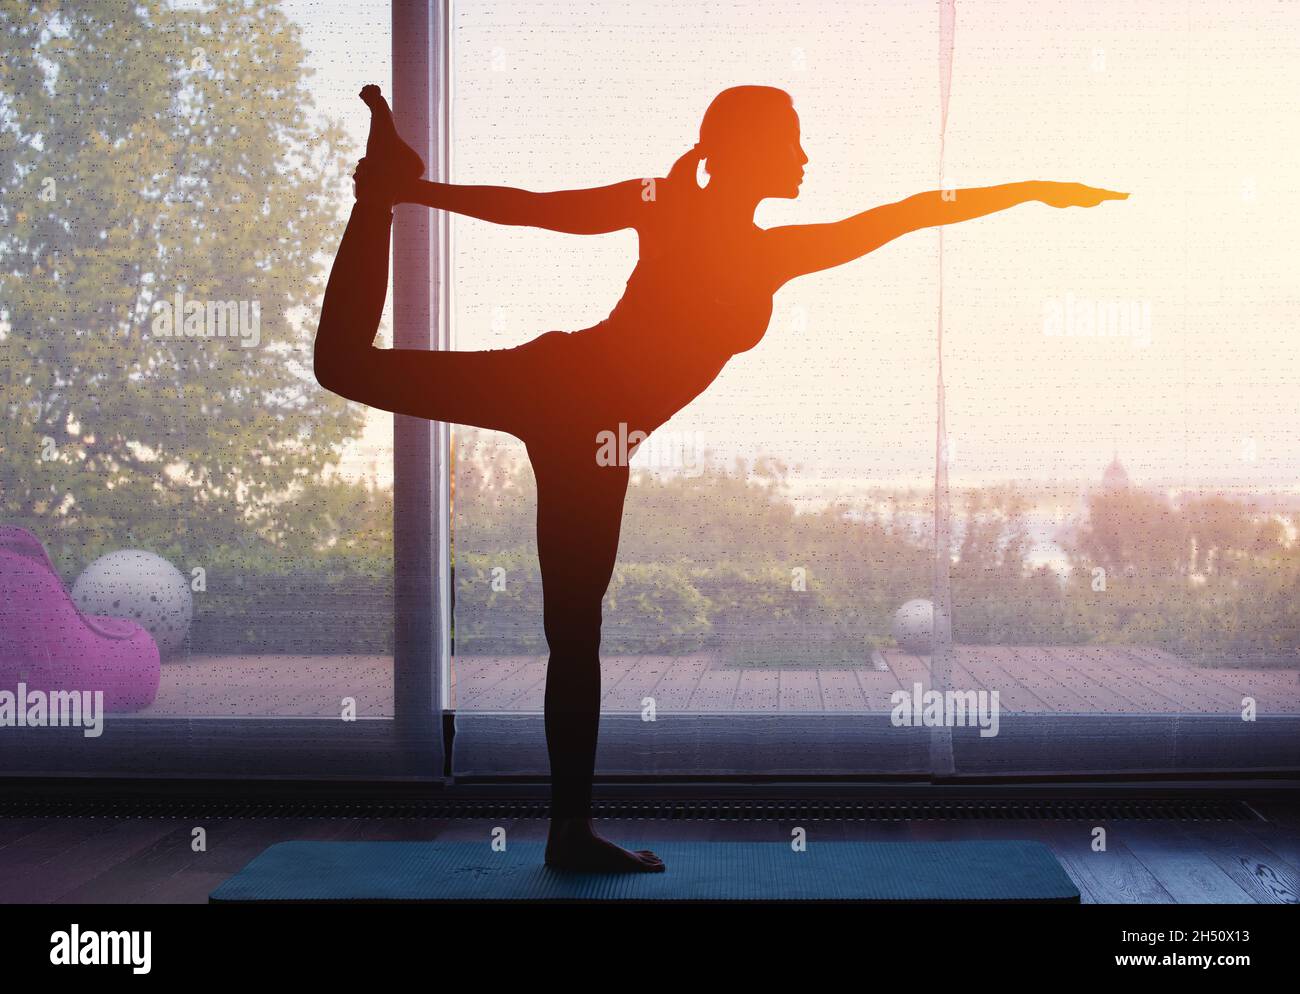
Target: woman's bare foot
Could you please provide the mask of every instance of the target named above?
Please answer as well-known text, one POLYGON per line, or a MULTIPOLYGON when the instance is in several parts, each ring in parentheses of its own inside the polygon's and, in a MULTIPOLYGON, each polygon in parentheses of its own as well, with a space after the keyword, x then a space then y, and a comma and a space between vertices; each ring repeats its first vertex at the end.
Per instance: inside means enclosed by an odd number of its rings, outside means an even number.
POLYGON ((366 85, 359 95, 372 111, 365 158, 360 161, 355 175, 358 199, 382 199, 391 204, 400 200, 403 192, 423 175, 425 167, 422 158, 397 133, 390 108, 377 85, 366 85))
POLYGON ((659 857, 647 850, 633 852, 622 848, 598 835, 589 820, 554 820, 551 824, 545 855, 545 864, 556 869, 586 872, 614 873, 633 872, 663 872, 666 867, 659 857))

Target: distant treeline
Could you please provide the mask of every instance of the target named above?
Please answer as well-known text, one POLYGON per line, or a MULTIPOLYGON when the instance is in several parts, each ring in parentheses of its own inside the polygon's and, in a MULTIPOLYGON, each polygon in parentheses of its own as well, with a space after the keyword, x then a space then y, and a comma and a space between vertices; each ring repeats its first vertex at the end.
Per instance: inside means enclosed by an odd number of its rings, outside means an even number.
MULTIPOLYGON (((688 477, 633 474, 617 566, 606 601, 603 647, 609 653, 683 653, 707 648, 746 665, 849 665, 864 663, 873 648, 889 646, 892 615, 906 599, 930 596, 931 540, 910 520, 842 502, 813 513, 797 513, 788 493, 788 469, 770 460, 756 465, 712 466, 688 477)), ((1135 488, 1091 495, 1078 525, 1057 536, 1071 563, 1067 575, 1027 565, 1026 498, 1010 486, 965 492, 952 510, 962 525, 951 569, 955 639, 970 644, 1123 644, 1158 646, 1207 666, 1296 665, 1300 634, 1300 549, 1288 541, 1283 523, 1225 498, 1209 498, 1175 509, 1159 496, 1135 488)), ((187 571, 200 564, 207 569, 207 591, 197 594, 189 650, 194 653, 391 653, 392 649, 391 493, 362 483, 313 482, 260 528, 230 518, 228 538, 208 548, 160 540, 152 545, 187 571)), ((515 451, 486 434, 459 431, 454 490, 454 646, 458 654, 544 653, 531 472, 515 451)), ((78 560, 117 546, 108 535, 78 560)))

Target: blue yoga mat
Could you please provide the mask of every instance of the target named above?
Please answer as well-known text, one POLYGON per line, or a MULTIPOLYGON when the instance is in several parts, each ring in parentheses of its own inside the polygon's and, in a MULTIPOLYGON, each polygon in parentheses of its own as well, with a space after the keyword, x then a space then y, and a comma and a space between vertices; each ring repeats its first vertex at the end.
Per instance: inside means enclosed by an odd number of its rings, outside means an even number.
POLYGON ((1031 902, 1078 903, 1080 893, 1045 845, 1029 841, 995 841, 888 843, 809 843, 805 852, 794 852, 788 843, 678 842, 622 842, 632 848, 653 848, 669 868, 662 874, 599 874, 560 872, 544 867, 541 843, 509 843, 505 852, 493 852, 485 842, 285 842, 270 847, 210 894, 210 902, 752 902, 1031 902))

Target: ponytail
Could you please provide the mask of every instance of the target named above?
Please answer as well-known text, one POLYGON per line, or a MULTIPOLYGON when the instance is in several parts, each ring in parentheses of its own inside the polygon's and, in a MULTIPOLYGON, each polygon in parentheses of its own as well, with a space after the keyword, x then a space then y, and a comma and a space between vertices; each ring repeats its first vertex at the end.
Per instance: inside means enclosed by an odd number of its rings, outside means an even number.
POLYGON ((677 160, 670 170, 666 179, 671 189, 693 192, 699 192, 696 178, 700 162, 707 158, 707 154, 699 142, 677 160))

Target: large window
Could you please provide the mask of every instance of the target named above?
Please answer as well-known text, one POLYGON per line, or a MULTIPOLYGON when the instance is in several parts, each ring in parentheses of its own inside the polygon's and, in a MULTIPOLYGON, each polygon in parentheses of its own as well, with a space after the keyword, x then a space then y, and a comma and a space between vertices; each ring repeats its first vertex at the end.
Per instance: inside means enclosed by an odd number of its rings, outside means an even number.
MULTIPOLYGON (((450 129, 454 180, 556 190, 661 174, 692 144, 707 101, 735 83, 771 83, 792 92, 811 160, 800 200, 764 203, 762 226, 834 219, 926 189, 972 187, 1032 178, 1082 181, 1134 192, 1131 201, 1088 212, 1031 205, 943 232, 915 233, 848 267, 799 280, 780 291, 768 337, 662 429, 634 462, 619 562, 604 613, 605 772, 1065 772, 1294 766, 1300 565, 1289 408, 1300 377, 1287 337, 1295 317, 1290 236, 1296 108, 1272 96, 1295 71, 1276 44, 1300 31, 1297 11, 1233 14, 1210 2, 1140 10, 959 3, 950 63, 938 4, 456 2, 451 17, 450 129), (937 334, 942 323, 946 385, 948 582, 953 644, 937 680, 925 633, 934 595, 937 334), (899 724, 896 695, 937 690, 999 697, 997 735, 899 724), (944 139, 940 141, 944 70, 952 72, 944 139)), ((539 722, 546 663, 533 533, 533 483, 520 445, 502 435, 455 430, 455 691, 458 772, 544 770, 539 722)), ((511 347, 549 329, 583 329, 609 314, 637 257, 634 233, 578 237, 454 220, 450 239, 453 347, 511 347)))
MULTIPOLYGON (((5 767, 49 771, 374 773, 397 765, 383 738, 395 715, 391 421, 318 388, 311 371, 311 345, 323 284, 351 202, 350 171, 364 146, 368 115, 356 94, 366 82, 389 83, 392 71, 389 3, 276 3, 12 5, 6 9, 0 64, 1 336, 4 415, 0 462, 0 524, 28 531, 49 552, 55 574, 85 614, 128 618, 146 625, 162 655, 160 675, 151 674, 145 653, 114 653, 92 630, 56 674, 12 644, 25 619, 6 613, 4 684, 91 681, 111 686, 105 732, 94 739, 28 729, 18 748, 3 750, 5 767)), ((52 587, 27 611, 44 611, 70 633, 77 625, 52 587)))
MULTIPOLYGON (((1295 90, 1300 11, 1284 4, 1233 12, 1209 0, 1155 6, 959 3, 951 36, 940 4, 462 0, 435 2, 158 2, 13 8, 0 43, 0 526, 31 533, 86 613, 143 621, 164 655, 157 681, 116 709, 98 739, 74 729, 5 729, 0 771, 440 776, 443 711, 455 711, 454 775, 544 774, 541 710, 545 671, 532 478, 521 446, 504 435, 394 420, 318 389, 309 351, 325 275, 351 201, 348 175, 365 142, 364 82, 389 83, 400 125, 440 178, 548 190, 660 175, 693 143, 708 100, 735 83, 777 84, 793 94, 810 160, 801 198, 762 205, 761 226, 837 219, 914 193, 1044 177, 1132 190, 1131 200, 1089 212, 1029 205, 963 226, 912 234, 847 267, 798 280, 779 292, 769 333, 638 452, 604 628, 603 774, 1027 774, 1258 770, 1300 766, 1300 503, 1290 411, 1300 372, 1288 335, 1294 322, 1296 105, 1275 96, 1295 90), (970 694, 998 728, 931 726, 911 694, 970 694), (935 602, 953 637, 931 653, 935 602), (940 329, 946 422, 937 423, 940 329), (935 482, 941 434, 947 486, 935 482)), ((408 347, 498 348, 599 322, 614 307, 637 256, 632 232, 580 238, 405 209, 397 214, 393 298, 380 337, 408 347)), ((20 656, 13 613, 0 633, 0 692, 36 678, 48 660, 20 656)))

